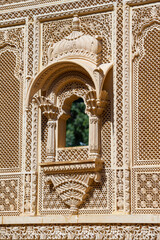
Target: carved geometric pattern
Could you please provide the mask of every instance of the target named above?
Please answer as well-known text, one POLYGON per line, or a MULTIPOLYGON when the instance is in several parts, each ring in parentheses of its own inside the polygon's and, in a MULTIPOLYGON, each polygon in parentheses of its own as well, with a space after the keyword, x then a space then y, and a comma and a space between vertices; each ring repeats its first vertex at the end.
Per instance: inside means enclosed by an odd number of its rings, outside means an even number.
POLYGON ((65 85, 65 86, 61 88, 61 89, 58 93, 58 107, 61 109, 65 99, 68 98, 73 95, 78 95, 76 96, 84 98, 86 95, 86 94, 88 91, 87 87, 83 84, 78 82, 72 82, 65 85))
MULTIPOLYGON (((32 135, 32 163, 31 161, 32 167, 32 171, 36 172, 37 170, 38 161, 37 161, 38 143, 38 106, 34 100, 33 98, 32 103, 32 125, 33 123, 32 130, 33 128, 32 135)), ((36 190, 36 186, 34 184, 34 186, 36 190)), ((32 189, 33 187, 33 182, 32 184, 32 189)), ((36 95, 33 96, 36 97, 36 95)))
POLYGON ((82 147, 76 148, 72 147, 72 148, 57 149, 57 161, 74 161, 83 160, 87 160, 88 156, 88 147, 82 147))
MULTIPOLYGON (((112 39, 112 34, 111 30, 112 26, 112 15, 111 13, 103 14, 98 14, 80 18, 81 24, 81 31, 86 34, 88 34, 92 36, 98 36, 98 35, 102 37, 102 61, 103 63, 107 63, 111 61, 112 57, 111 45, 112 39)), ((47 54, 48 52, 48 48, 53 42, 53 44, 61 40, 65 37, 70 34, 72 30, 71 19, 64 19, 66 20, 62 20, 47 22, 43 23, 43 34, 42 32, 43 38, 43 43, 42 47, 43 49, 42 64, 45 65, 48 63, 48 58, 47 54)))
POLYGON ((49 176, 48 175, 47 180, 51 181, 54 185, 54 187, 56 190, 59 196, 65 204, 69 207, 72 214, 77 214, 77 210, 84 200, 88 195, 87 193, 90 191, 91 185, 94 180, 94 178, 96 178, 97 173, 78 173, 80 174, 75 173, 71 173, 67 174, 68 175, 61 173, 63 174, 58 174, 49 176))
POLYGON ((154 25, 148 29, 142 41, 144 45, 140 47, 143 48, 143 52, 140 56, 140 61, 135 61, 134 84, 133 92, 134 96, 134 164, 138 163, 145 164, 156 164, 160 158, 159 138, 160 120, 160 110, 159 105, 160 95, 159 91, 160 85, 159 76, 160 76, 158 67, 159 63, 159 59, 158 52, 160 48, 160 30, 154 25))
POLYGON ((136 169, 133 169, 132 172, 132 210, 133 214, 160 214, 160 169, 158 168, 140 168, 136 169))
POLYGON ((55 224, 54 225, 50 224, 41 225, 37 224, 38 225, 29 224, 31 225, 8 226, 2 226, 0 229, 0 239, 45 239, 73 239, 77 240, 82 239, 88 239, 92 240, 97 239, 104 239, 111 240, 115 239, 120 240, 128 239, 128 240, 132 239, 139 240, 145 239, 146 240, 152 240, 159 239, 160 233, 160 229, 159 225, 155 224, 150 225, 140 224, 86 224, 70 224, 66 225, 66 224, 61 225, 55 224))
POLYGON ((93 187, 94 188, 90 191, 89 196, 82 205, 79 210, 79 214, 108 214, 112 213, 112 196, 113 198, 112 192, 113 194, 112 187, 112 171, 110 170, 102 170, 101 175, 101 182, 97 183, 94 183, 93 187))
MULTIPOLYGON (((27 5, 25 4, 25 6, 30 5, 41 4, 42 3, 41 0, 1 0, 0 4, 2 5, 15 4, 20 3, 22 4, 19 6, 23 6, 24 4, 23 3, 29 3, 27 5)), ((53 0, 47 0, 44 2, 48 2, 48 3, 53 1, 53 0)), ((53 2, 61 1, 63 0, 54 0, 55 1, 53 2)))
POLYGON ((117 6, 117 18, 116 23, 117 21, 116 30, 116 110, 115 108, 116 114, 116 153, 117 165, 118 167, 122 167, 123 165, 123 5, 121 1, 118 1, 117 6))
POLYGON ((26 155, 25 170, 27 171, 31 171, 31 155, 32 139, 32 104, 30 104, 28 108, 27 114, 26 129, 26 155))
POLYGON ((150 26, 152 24, 150 23, 159 22, 160 20, 160 6, 158 3, 154 5, 151 4, 147 6, 142 6, 135 8, 132 9, 132 27, 131 25, 133 39, 132 43, 132 51, 133 53, 138 50, 137 49, 138 44, 137 43, 138 39, 137 37, 146 26, 150 26))
MULTIPOLYGON (((131 24, 132 33, 133 73, 133 113, 133 165, 159 165, 159 122, 160 118, 159 111, 159 70, 157 66, 159 66, 160 30, 158 23, 160 23, 160 5, 151 5, 147 6, 142 6, 132 9, 132 26, 131 24)), ((160 176, 158 168, 148 168, 145 167, 141 168, 136 168, 132 170, 132 214, 160 214, 160 206, 159 195, 160 191, 159 184, 159 180, 160 176)))
MULTIPOLYGON (((13 27, 8 28, 0 29, 0 45, 2 45, 8 43, 11 45, 18 47, 16 48, 22 51, 19 51, 19 53, 21 56, 21 61, 23 62, 24 43, 24 27, 22 26, 16 26, 16 28, 11 28, 13 27)), ((21 71, 23 69, 23 65, 22 67, 21 71)))
POLYGON ((11 175, 7 176, 0 176, 0 215, 19 215, 21 207, 20 205, 22 200, 21 195, 22 190, 21 189, 21 176, 19 175, 11 175))
POLYGON ((14 169, 20 167, 20 83, 18 79, 14 75, 16 64, 16 55, 12 52, 6 51, 0 55, 0 67, 1 67, 0 71, 1 75, 0 90, 0 121, 1 125, 0 132, 0 160, 1 158, 0 164, 0 168, 5 169, 14 169))
POLYGON ((125 174, 124 172, 125 177, 124 188, 125 193, 124 200, 124 211, 130 213, 131 206, 130 195, 131 194, 130 187, 130 157, 131 149, 130 147, 131 143, 129 139, 130 139, 130 129, 132 125, 131 126, 130 115, 130 111, 127 110, 130 109, 130 98, 131 94, 130 87, 130 44, 130 9, 129 5, 126 4, 124 8, 124 57, 124 75, 123 73, 124 79, 124 87, 123 85, 124 91, 124 123, 123 121, 124 128, 123 132, 124 136, 124 142, 123 140, 124 148, 124 163, 126 167, 125 174))
POLYGON ((45 114, 41 114, 41 162, 43 162, 47 161, 47 154, 46 150, 47 142, 48 132, 48 128, 47 124, 48 120, 46 116, 43 115, 45 114))
MULTIPOLYGON (((155 239, 155 237, 159 238, 160 234, 159 226, 155 225, 146 226, 142 225, 91 225, 65 225, 61 226, 55 225, 56 226, 46 225, 45 227, 36 225, 13 227, 7 227, 2 229, 0 239, 11 237, 15 239, 30 238, 40 238, 44 239, 48 237, 54 239, 66 238, 79 239, 106 239, 122 239, 126 238, 130 239, 134 236, 135 239, 155 239)), ((142 213, 146 213, 143 208, 147 208, 147 213, 157 213, 157 202, 159 208, 159 200, 155 200, 158 196, 157 191, 155 188, 159 181, 159 175, 156 183, 158 172, 156 169, 152 170, 156 173, 152 172, 143 168, 143 169, 135 170, 138 172, 133 181, 137 178, 138 183, 133 184, 137 184, 136 193, 133 193, 133 196, 137 196, 137 200, 133 201, 138 205, 135 207, 142 209, 142 213), (139 200, 139 196, 146 202, 141 205, 141 201, 139 200), (143 187, 143 183, 145 185, 145 190, 140 191, 143 187), (147 184, 144 180, 146 178, 146 182, 152 182, 147 184), (150 200, 154 199, 154 202, 150 200), (144 172, 144 170, 149 172, 144 172)), ((77 1, 65 4, 57 4, 57 6, 51 6, 32 9, 14 11, 15 9, 1 15, 1 19, 13 19, 13 23, 15 18, 30 17, 30 18, 34 15, 38 15, 43 14, 44 18, 46 13, 62 12, 59 15, 63 16, 66 10, 73 10, 67 16, 75 11, 73 9, 88 7, 92 5, 103 4, 103 0, 94 1, 88 0, 90 1, 77 1)), ((104 21, 99 16, 109 15, 110 17, 112 13, 102 14, 98 14, 81 17, 82 26, 83 32, 95 35, 95 33, 104 28, 103 32, 103 39, 105 39, 105 48, 103 44, 103 59, 111 55, 105 53, 111 49, 111 47, 107 41, 108 37, 107 33, 110 34, 110 31, 105 29, 107 24, 112 25, 111 17, 104 21), (96 22, 96 16, 98 16, 98 20, 102 26, 96 28, 95 26, 91 27, 92 23, 98 26, 99 25, 94 23, 96 22), (107 34, 104 34, 105 30, 107 34), (89 25, 89 28, 86 26, 89 25)), ((117 92, 116 113, 117 114, 116 119, 117 123, 116 130, 118 129, 116 139, 117 148, 116 151, 117 160, 122 160, 121 154, 123 151, 120 147, 125 146, 122 140, 125 132, 122 128, 122 120, 123 112, 121 111, 123 102, 122 95, 122 89, 124 89, 122 85, 122 79, 121 75, 123 72, 123 65, 121 60, 120 60, 117 68, 117 89, 120 88, 117 92)), ((146 145, 148 141, 144 141, 143 136, 150 140, 148 148, 143 148, 139 153, 139 159, 141 163, 134 162, 134 164, 158 164, 158 155, 157 146, 152 143, 154 138, 158 139, 156 135, 152 136, 149 131, 147 132, 144 126, 139 131, 139 138, 141 142, 140 147, 146 145)), ((154 5, 149 4, 149 7, 137 7, 133 8, 136 16, 132 25, 133 29, 133 36, 135 40, 137 34, 135 33, 140 31, 141 27, 152 19, 156 20, 159 13, 158 7, 153 7, 154 5)), ((139 102, 137 102, 143 106, 143 110, 145 111, 145 103, 148 108, 154 100, 158 100, 153 93, 155 92, 153 81, 152 79, 151 89, 148 89, 148 84, 146 87, 144 81, 139 81, 142 87, 139 102), (147 93, 153 90, 152 94, 148 94, 148 99, 142 98, 141 93, 142 95, 144 88, 147 93)), ((34 55, 32 50, 33 46, 32 42, 34 33, 32 28, 30 32, 32 36, 30 39, 29 46, 30 49, 27 61, 29 62, 27 70, 31 75, 33 68, 33 64, 32 60, 34 55)), ((102 152, 103 160, 107 159, 111 159, 110 154, 110 144, 109 133, 106 138, 103 138, 102 145, 108 146, 107 152, 102 147, 102 152)), ((65 20, 52 21, 52 23, 63 21, 66 26, 65 32, 60 24, 58 27, 57 36, 63 39, 63 31, 65 36, 70 29, 67 29, 67 22, 71 21, 66 18, 65 20), (62 30, 62 31, 59 35, 59 30, 62 30)), ((120 38, 117 30, 117 59, 120 52, 120 56, 123 50, 118 48, 121 48, 123 44, 120 39, 122 35, 122 31, 120 34, 120 38)), ((22 2, 21 6, 23 6, 23 2, 28 2, 28 0, 8 0, 4 1, 2 0, 2 5, 12 3, 22 2)), ((110 125, 107 123, 102 130, 102 136, 106 135, 107 131, 111 131, 110 125)), ((121 23, 123 20, 123 12, 119 9, 121 21, 117 20, 117 21, 121 29, 121 23)), ((132 4, 137 4, 145 2, 147 0, 131 0, 132 4)), ((20 37, 16 34, 13 36, 16 38, 12 38, 12 33, 8 38, 13 39, 13 42, 20 37)), ((146 79, 146 73, 140 70, 139 78, 145 76, 146 79)), ((28 160, 26 170, 28 171, 32 168, 28 160)), ((158 114, 156 115, 155 110, 153 111, 155 118, 157 124, 158 122, 158 114)), ((98 195, 101 195, 101 187, 99 187, 99 192, 96 197, 97 201, 99 200, 98 195)), ((143 58, 139 63, 139 69, 142 69, 143 58)), ((109 161, 105 162, 105 167, 110 167, 109 161)), ((149 128, 153 126, 153 119, 149 119, 151 122, 149 128)), ((138 111, 142 121, 142 115, 143 111, 138 111)), ((123 163, 120 161, 117 165, 121 167, 123 163)), ((108 197, 104 206, 106 207, 108 203, 108 197)), ((31 157, 31 151, 29 148, 29 158, 31 157)), ((157 81, 156 74, 155 79, 156 87, 157 81)), ((156 103, 153 108, 158 108, 156 103)), ((56 38, 56 34, 54 35, 52 40, 56 38)), ((103 177, 104 177, 102 173, 102 182, 104 182, 103 177)), ((107 188, 111 189, 112 184, 107 188)), ((85 12, 83 8, 81 14, 85 12)), ((136 41, 134 41, 133 46, 135 46, 136 41)), ((109 0, 104 2, 113 2, 109 0)), ((51 198, 48 204, 50 204, 52 198, 51 198)), ((38 4, 39 0, 35 0, 38 4)), ((119 196, 122 193, 118 192, 119 196)), ((29 118, 31 119, 31 114, 30 114, 29 118)), ((32 140, 30 137, 28 141, 32 140)), ((92 202, 92 195, 90 199, 92 202)), ((32 131, 30 127, 29 131, 32 131)), ((98 182, 97 185, 101 185, 98 182)), ((52 32, 54 33, 54 28, 52 32)), ((147 127, 148 122, 146 122, 147 127)), ((121 184, 116 186, 121 186, 121 184)), ((91 208, 91 213, 93 212, 91 208)), ((137 161, 136 157, 135 161, 137 161)))
POLYGON ((101 155, 103 162, 104 160, 105 166, 106 167, 111 167, 111 130, 112 126, 111 119, 111 103, 112 102, 108 101, 108 104, 105 111, 103 111, 102 115, 102 119, 101 136, 101 155))
MULTIPOLYGON (((80 205, 78 213, 81 214, 110 214, 112 211, 112 191, 113 184, 112 181, 113 178, 111 170, 103 170, 101 174, 101 182, 99 183, 95 183, 93 184, 93 188, 88 194, 88 196, 83 204, 80 205)), ((67 215, 70 214, 70 210, 68 208, 66 204, 64 204, 53 187, 53 185, 48 185, 50 184, 45 183, 45 178, 44 174, 41 174, 40 179, 40 185, 43 189, 40 189, 40 193, 39 210, 42 215, 54 214, 56 215, 63 214, 67 215)))
MULTIPOLYGON (((2 5, 1 9, 8 9, 13 8, 12 4, 15 3, 17 4, 14 4, 14 8, 19 7, 30 6, 35 5, 42 4, 42 0, 2 0, 3 4, 0 5, 2 5)), ((59 6, 61 7, 55 8, 56 6, 55 5, 47 7, 50 9, 50 13, 53 12, 53 6, 55 12, 56 10, 60 11, 62 7, 63 10, 80 8, 81 7, 79 6, 84 7, 86 6, 86 2, 82 2, 81 5, 78 3, 74 4, 74 1, 73 1, 69 4, 66 5, 68 6, 63 6, 67 2, 62 2, 64 3, 59 6)), ((87 2, 87 6, 101 4, 103 4, 103 1, 101 0, 97 0, 99 1, 91 2, 89 1, 87 2)), ((63 1, 61 0, 45 0, 45 3, 51 3, 59 1, 63 1)), ((106 3, 115 2, 115 0, 106 0, 106 3)), ((37 14, 40 12, 38 11, 30 11, 33 13, 37 14)), ((47 13, 47 9, 45 7, 43 10, 44 13, 47 13)), ((22 12, 22 16, 24 11, 24 9, 22 12)), ((12 18, 11 16, 10 18, 12 18)), ((42 12, 41 13, 42 15, 42 12)))
POLYGON ((30 207, 31 209, 31 174, 26 174, 25 177, 24 192, 24 211, 25 213, 29 213, 31 211, 30 207))
POLYGON ((33 74, 33 67, 34 59, 33 61, 34 55, 33 51, 34 49, 34 45, 33 47, 34 39, 34 27, 33 23, 29 23, 28 26, 28 55, 27 70, 27 74, 28 76, 32 76, 33 74))
MULTIPOLYGON (((123 55, 124 25, 123 27, 124 20, 123 3, 121 0, 117 0, 116 10, 115 35, 114 37, 115 45, 113 49, 115 52, 115 68, 113 74, 114 79, 113 81, 115 84, 114 89, 114 96, 115 94, 114 103, 114 119, 115 135, 114 133, 115 148, 114 159, 115 157, 114 166, 120 168, 125 167, 124 158, 124 150, 123 146, 124 142, 123 143, 124 131, 124 112, 123 99, 124 95, 123 91, 124 89, 123 68, 123 59, 124 61, 123 55)), ((121 187, 124 185, 124 170, 120 169, 116 171, 115 178, 116 188, 115 192, 116 196, 115 195, 116 201, 116 211, 124 211, 125 207, 125 188, 121 187)))
POLYGON ((42 215, 51 214, 69 214, 70 211, 65 204, 65 203, 62 202, 61 198, 59 198, 58 193, 53 189, 53 185, 45 182, 45 175, 42 173, 41 172, 40 179, 40 191, 39 206, 39 210, 42 215))
MULTIPOLYGON (((2 5, 15 3, 22 2, 31 1, 29 0, 1 0, 0 4, 2 5)), ((35 1, 36 0, 34 0, 34 1, 35 1)))

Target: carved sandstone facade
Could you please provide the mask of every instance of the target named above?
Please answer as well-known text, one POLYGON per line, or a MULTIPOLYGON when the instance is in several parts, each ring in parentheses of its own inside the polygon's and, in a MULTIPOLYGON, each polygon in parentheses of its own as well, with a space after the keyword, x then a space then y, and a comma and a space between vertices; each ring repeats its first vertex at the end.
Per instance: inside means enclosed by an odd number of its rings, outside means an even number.
POLYGON ((128 0, 124 1, 112 0, 81 1, 25 0, 12 0, 0 2, 0 134, 0 239, 12 238, 17 239, 148 239, 160 239, 159 217, 160 209, 160 197, 159 120, 159 76, 160 18, 160 3, 155 0, 128 0), (65 147, 66 131, 66 121, 70 116, 71 103, 81 97, 86 107, 86 113, 89 118, 89 139, 88 146, 72 147, 65 147))

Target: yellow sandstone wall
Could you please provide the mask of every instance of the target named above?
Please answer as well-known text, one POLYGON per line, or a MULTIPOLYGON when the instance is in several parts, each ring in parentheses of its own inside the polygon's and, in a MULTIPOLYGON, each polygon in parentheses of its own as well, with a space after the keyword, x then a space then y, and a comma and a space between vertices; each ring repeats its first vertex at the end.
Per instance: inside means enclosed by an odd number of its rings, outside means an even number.
POLYGON ((45 0, 1 0, 0 5, 0 226, 0 239, 121 239, 159 239, 160 235, 159 223, 160 203, 160 165, 159 128, 160 122, 159 97, 160 61, 159 57, 160 41, 160 5, 158 0, 94 0, 63 1, 45 0), (90 119, 89 146, 81 148, 59 148, 58 143, 63 141, 68 110, 72 101, 79 97, 83 97, 90 119), (75 204, 75 194, 76 188, 82 193, 81 200, 75 204), (73 17, 79 18, 79 29, 75 34, 73 17), (54 150, 49 148, 52 144, 52 132, 55 140, 54 150), (50 153, 54 164, 48 163, 50 153), (55 121, 55 125, 49 126, 49 120, 55 121), (50 112, 55 115, 51 120, 50 112), (49 175, 51 184, 47 184, 49 175), (56 162, 61 165, 57 167, 56 162))

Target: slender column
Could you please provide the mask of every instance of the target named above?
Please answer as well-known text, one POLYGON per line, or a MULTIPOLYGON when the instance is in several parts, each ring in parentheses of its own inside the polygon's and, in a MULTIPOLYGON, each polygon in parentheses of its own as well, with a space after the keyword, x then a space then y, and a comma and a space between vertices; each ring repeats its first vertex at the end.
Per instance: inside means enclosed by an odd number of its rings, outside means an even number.
POLYGON ((90 115, 89 128, 89 158, 93 159, 94 158, 100 158, 100 154, 101 148, 100 146, 101 142, 101 126, 100 128, 101 122, 101 115, 107 104, 108 93, 106 91, 102 91, 99 99, 97 99, 95 91, 91 91, 87 94, 86 98, 87 106, 87 113, 88 111, 90 115))
POLYGON ((89 134, 89 157, 91 158, 95 158, 100 157, 100 119, 99 117, 95 115, 96 116, 92 116, 90 117, 89 134))
POLYGON ((38 96, 40 97, 36 97, 35 99, 37 102, 42 111, 42 112, 48 119, 48 124, 47 122, 48 128, 48 135, 46 151, 47 153, 47 161, 50 162, 55 161, 56 157, 56 122, 58 114, 58 108, 52 103, 50 99, 47 99, 47 98, 43 96, 38 96))
POLYGON ((55 161, 56 153, 56 135, 55 137, 56 133, 56 121, 52 119, 49 119, 47 124, 48 126, 48 132, 47 147, 46 152, 47 150, 47 161, 52 162, 50 161, 55 161))

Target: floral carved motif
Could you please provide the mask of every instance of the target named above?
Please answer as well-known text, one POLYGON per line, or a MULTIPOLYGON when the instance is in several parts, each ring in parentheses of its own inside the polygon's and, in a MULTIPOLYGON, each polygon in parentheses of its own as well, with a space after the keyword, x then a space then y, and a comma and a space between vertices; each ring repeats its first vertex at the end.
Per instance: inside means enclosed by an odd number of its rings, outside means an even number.
MULTIPOLYGON (((42 112, 48 119, 48 137, 46 149, 47 157, 47 162, 41 163, 41 168, 46 176, 46 181, 54 186, 54 188, 64 203, 70 207, 70 214, 76 214, 79 206, 83 203, 87 195, 86 193, 91 189, 92 182, 100 182, 100 172, 103 166, 103 162, 101 159, 101 128, 101 116, 104 110, 106 109, 108 101, 108 93, 103 89, 103 85, 108 72, 112 67, 112 63, 108 63, 102 64, 102 59, 101 55, 102 51, 102 42, 100 37, 91 36, 81 32, 80 27, 80 21, 78 16, 74 16, 72 24, 72 30, 71 34, 55 44, 50 45, 48 52, 49 60, 49 65, 30 83, 30 91, 28 96, 28 100, 30 99, 37 88, 45 88, 46 96, 36 97, 35 99, 42 112), (90 118, 89 137, 89 150, 86 159, 80 157, 79 160, 71 158, 66 162, 65 150, 62 150, 64 158, 61 162, 57 157, 57 153, 59 153, 58 147, 65 147, 65 127, 66 121, 70 115, 70 109, 72 102, 81 97, 83 98, 86 105, 86 111, 90 118), (46 78, 46 73, 49 72, 47 79, 46 78), (49 71, 54 72, 53 76, 49 71)), ((80 152, 84 150, 79 148, 80 152)))
POLYGON ((149 225, 139 224, 86 224, 79 224, 65 225, 67 224, 62 225, 58 225, 45 224, 45 227, 41 225, 37 224, 38 225, 26 225, 12 226, 8 225, 8 226, 1 227, 0 232, 0 238, 5 239, 9 237, 14 237, 15 240, 16 238, 23 239, 23 237, 29 239, 46 239, 47 237, 50 239, 74 239, 78 240, 81 239, 102 240, 106 239, 110 240, 117 239, 122 240, 124 239, 129 240, 133 238, 140 240, 141 239, 154 240, 155 238, 159 238, 160 234, 160 228, 158 224, 149 225))

